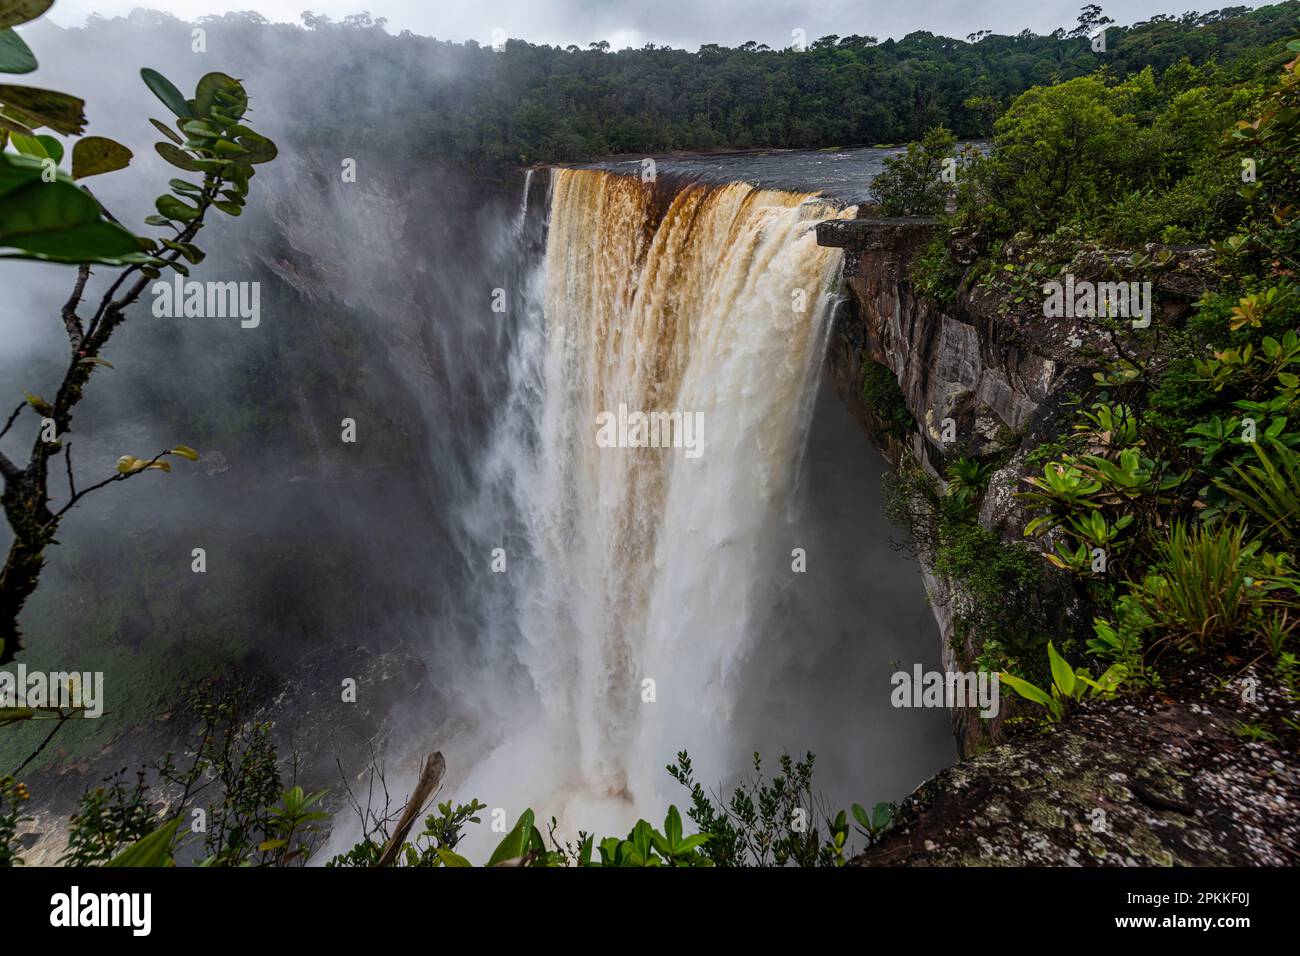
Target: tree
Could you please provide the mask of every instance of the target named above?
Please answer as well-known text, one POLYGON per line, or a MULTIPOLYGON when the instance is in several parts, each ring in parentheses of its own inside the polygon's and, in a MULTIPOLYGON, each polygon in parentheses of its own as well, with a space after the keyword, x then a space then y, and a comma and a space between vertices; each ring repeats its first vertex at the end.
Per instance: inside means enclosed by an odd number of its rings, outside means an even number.
POLYGON ((1117 113, 1112 104, 1111 92, 1099 77, 1081 77, 1050 87, 1034 88, 1020 96, 996 124, 996 156, 991 165, 998 174, 993 186, 995 200, 1021 228, 1035 230, 1057 221, 1094 212, 1116 176, 1132 168, 1138 129, 1132 115, 1117 113))
POLYGON ((880 205, 884 215, 894 216, 938 214, 944 210, 950 190, 950 182, 944 179, 945 160, 955 161, 954 152, 956 140, 952 133, 941 125, 929 130, 920 142, 911 143, 903 156, 885 160, 885 169, 873 182, 870 189, 872 198, 880 205))
MULTIPOLYGON (((18 614, 37 586, 50 547, 66 514, 91 492, 147 472, 170 470, 172 456, 196 461, 198 454, 184 444, 165 449, 147 460, 123 454, 113 475, 79 489, 75 480, 71 438, 73 413, 96 369, 112 367, 102 353, 148 284, 168 268, 184 275, 205 256, 194 241, 212 209, 237 217, 245 204, 254 167, 276 157, 275 145, 243 123, 249 100, 240 82, 220 72, 204 75, 189 99, 159 73, 145 68, 141 78, 172 113, 179 133, 157 119, 150 122, 167 138, 154 147, 172 166, 202 176, 201 182, 174 178, 145 223, 173 230, 161 240, 137 236, 127 230, 76 180, 125 167, 132 156, 123 146, 100 137, 83 137, 71 148, 71 173, 58 167, 65 156, 59 140, 33 132, 44 127, 70 135, 83 132, 82 101, 62 93, 0 86, 0 147, 11 145, 15 152, 0 152, 0 256, 75 264, 78 274, 60 315, 69 343, 68 366, 52 401, 29 393, 0 427, 0 439, 10 432, 26 410, 41 417, 26 460, 20 463, 0 452, 1 503, 14 538, 0 573, 0 665, 10 662, 21 648, 18 614), (123 268, 93 310, 82 304, 93 263, 123 268), (66 499, 55 503, 50 495, 50 472, 61 453, 68 486, 66 499)), ((0 0, 0 70, 23 73, 36 67, 35 57, 8 27, 44 12, 51 3, 0 0)))
POLYGON ((1114 23, 1112 18, 1104 15, 1101 7, 1096 4, 1088 4, 1083 7, 1077 20, 1078 26, 1068 34, 1073 38, 1080 38, 1091 37, 1101 28, 1114 23))

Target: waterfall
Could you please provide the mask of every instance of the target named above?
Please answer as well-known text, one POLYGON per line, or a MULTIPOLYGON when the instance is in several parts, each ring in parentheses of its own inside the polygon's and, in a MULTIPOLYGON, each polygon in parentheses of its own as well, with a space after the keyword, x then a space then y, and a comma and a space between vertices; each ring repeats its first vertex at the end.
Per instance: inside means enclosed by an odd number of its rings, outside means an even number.
POLYGON ((528 205, 529 195, 535 170, 528 168, 525 172, 521 197, 513 231, 516 236, 523 234, 528 218, 528 205))
POLYGON ((540 406, 531 409, 537 442, 530 450, 509 427, 509 451, 494 457, 528 456, 510 467, 531 553, 517 588, 519 655, 533 681, 537 705, 516 738, 488 758, 497 770, 476 775, 487 787, 511 781, 539 811, 591 826, 593 810, 609 809, 615 826, 656 812, 672 754, 686 746, 713 769, 731 762, 728 729, 743 671, 772 588, 772 568, 790 569, 790 551, 770 534, 788 503, 823 352, 840 253, 817 246, 813 227, 820 220, 854 214, 808 194, 761 190, 743 184, 667 186, 596 170, 558 170, 553 173, 538 335, 521 335, 522 348, 542 351, 517 363, 534 371, 540 406), (703 424, 698 458, 679 447, 601 447, 597 440, 597 416, 620 408, 694 416, 703 424))

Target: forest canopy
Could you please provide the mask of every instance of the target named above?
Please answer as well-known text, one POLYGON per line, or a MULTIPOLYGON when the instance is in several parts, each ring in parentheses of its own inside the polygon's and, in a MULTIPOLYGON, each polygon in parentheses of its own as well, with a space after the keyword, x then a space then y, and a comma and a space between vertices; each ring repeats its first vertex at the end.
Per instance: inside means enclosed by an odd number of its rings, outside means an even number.
MULTIPOLYGON (((253 12, 199 20, 210 32, 236 31, 241 42, 227 45, 255 57, 270 47, 301 76, 366 77, 365 82, 304 83, 294 95, 303 97, 300 127, 286 131, 294 139, 313 140, 331 135, 318 118, 335 115, 354 135, 372 133, 389 147, 480 165, 586 160, 612 154, 652 154, 683 150, 811 148, 908 142, 941 124, 961 138, 989 137, 995 120, 1027 89, 1105 71, 1118 81, 1149 67, 1159 74, 1185 60, 1196 67, 1215 62, 1247 78, 1282 49, 1300 14, 1300 3, 1292 1, 1251 10, 1243 6, 1180 16, 1160 15, 1130 26, 1116 26, 1095 6, 1085 7, 1077 24, 1042 37, 1027 30, 1011 37, 982 31, 960 40, 917 31, 897 40, 858 35, 821 37, 802 49, 777 50, 751 41, 732 48, 707 43, 695 51, 652 45, 613 51, 603 40, 585 48, 539 45, 512 38, 498 50, 473 42, 457 43, 386 30, 384 21, 362 13, 337 21, 307 12, 302 25, 272 24, 253 12), (1104 52, 1094 49, 1093 35, 1105 26, 1104 52)), ((91 18, 86 29, 111 35, 143 20, 179 29, 184 25, 166 14, 136 10, 128 19, 91 18)))

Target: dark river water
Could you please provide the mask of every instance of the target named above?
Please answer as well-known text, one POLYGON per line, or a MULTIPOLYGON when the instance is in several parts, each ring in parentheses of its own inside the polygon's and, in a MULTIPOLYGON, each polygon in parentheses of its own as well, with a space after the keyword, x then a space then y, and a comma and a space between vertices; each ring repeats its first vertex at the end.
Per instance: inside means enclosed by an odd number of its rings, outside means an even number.
MULTIPOLYGON (((903 148, 864 148, 815 150, 780 150, 757 153, 655 158, 656 174, 716 183, 743 181, 760 187, 802 191, 820 191, 828 197, 848 203, 859 203, 869 199, 869 185, 884 168, 884 159, 902 154, 903 148)), ((591 164, 596 167, 631 175, 640 175, 643 159, 632 159, 591 164)))

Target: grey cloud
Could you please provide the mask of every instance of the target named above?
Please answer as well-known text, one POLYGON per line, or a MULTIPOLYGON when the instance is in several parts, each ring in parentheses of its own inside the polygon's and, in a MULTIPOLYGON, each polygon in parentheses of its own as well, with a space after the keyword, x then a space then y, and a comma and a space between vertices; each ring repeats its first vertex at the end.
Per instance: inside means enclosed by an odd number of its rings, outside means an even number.
MULTIPOLYGON (((269 0, 172 0, 155 4, 183 17, 251 8, 276 21, 297 22, 304 7, 337 18, 366 9, 375 17, 385 17, 392 32, 404 29, 445 39, 490 42, 495 29, 532 42, 564 45, 606 39, 618 46, 654 43, 694 48, 703 43, 736 44, 750 40, 776 47, 788 45, 793 29, 803 29, 810 39, 829 34, 857 34, 899 38, 918 29, 960 38, 982 28, 1012 34, 1028 28, 1038 34, 1073 25, 1083 0, 1011 0, 1007 2, 956 0, 923 0, 913 3, 886 3, 857 0, 816 0, 806 3, 777 0, 488 0, 472 3, 457 0, 269 0)), ((61 0, 52 16, 62 24, 80 23, 92 12, 119 16, 140 5, 139 0, 61 0)), ((1182 13, 1182 9, 1165 0, 1126 0, 1102 3, 1106 13, 1122 24, 1140 21, 1158 13, 1182 13)))

